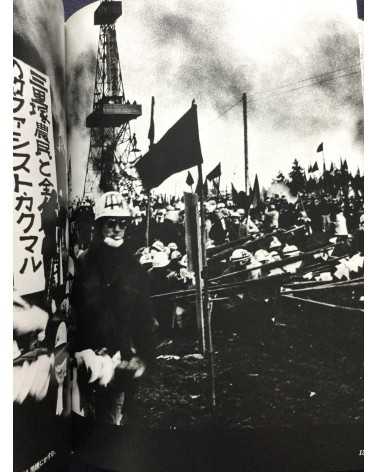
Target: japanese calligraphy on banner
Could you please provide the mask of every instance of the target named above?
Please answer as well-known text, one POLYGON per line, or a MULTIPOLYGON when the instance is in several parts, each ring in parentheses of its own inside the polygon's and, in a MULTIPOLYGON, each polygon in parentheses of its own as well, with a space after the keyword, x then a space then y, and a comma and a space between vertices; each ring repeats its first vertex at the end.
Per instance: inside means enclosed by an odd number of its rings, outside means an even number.
POLYGON ((42 217, 52 199, 56 200, 57 188, 51 104, 50 82, 47 76, 18 59, 14 58, 13 63, 13 163, 14 185, 14 285, 21 295, 38 292, 45 289, 45 270, 43 256, 43 242, 46 236, 42 217))

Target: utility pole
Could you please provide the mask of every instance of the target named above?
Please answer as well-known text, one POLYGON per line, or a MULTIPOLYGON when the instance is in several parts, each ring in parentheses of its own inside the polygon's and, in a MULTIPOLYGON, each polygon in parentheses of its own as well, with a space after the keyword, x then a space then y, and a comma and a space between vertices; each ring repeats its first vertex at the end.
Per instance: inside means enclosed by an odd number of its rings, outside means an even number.
POLYGON ((245 167, 245 190, 246 194, 248 194, 249 184, 249 173, 248 152, 248 135, 247 114, 247 97, 246 93, 243 93, 242 97, 243 109, 243 113, 244 135, 244 155, 245 167))

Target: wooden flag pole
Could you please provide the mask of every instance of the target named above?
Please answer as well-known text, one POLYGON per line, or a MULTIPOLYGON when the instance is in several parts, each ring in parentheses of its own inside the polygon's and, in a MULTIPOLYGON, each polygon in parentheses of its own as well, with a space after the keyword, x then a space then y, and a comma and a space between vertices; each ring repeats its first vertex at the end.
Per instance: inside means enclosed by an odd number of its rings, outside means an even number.
MULTIPOLYGON (((210 307, 209 300, 208 274, 207 269, 206 245, 205 236, 205 211, 204 206, 203 183, 202 164, 198 164, 198 174, 200 193, 199 191, 200 211, 201 231, 202 265, 202 273, 203 291, 202 295, 203 299, 203 305, 204 317, 206 321, 205 334, 207 334, 207 349, 209 365, 210 393, 211 398, 210 405, 212 415, 215 414, 216 401, 215 382, 215 363, 213 343, 212 326, 211 319, 213 306, 210 307)), ((206 345, 205 347, 205 353, 206 351, 206 345)))
POLYGON ((146 219, 146 234, 145 232, 146 245, 147 249, 150 245, 150 230, 151 210, 151 191, 148 191, 147 196, 147 200, 146 219))
MULTIPOLYGON (((200 208, 200 237, 199 242, 201 251, 200 252, 202 260, 202 273, 200 274, 201 282, 201 290, 202 308, 204 316, 204 319, 207 319, 208 307, 208 294, 207 271, 206 244, 205 241, 205 217, 204 202, 203 181, 202 164, 198 164, 197 169, 198 167, 199 198, 200 208)), ((203 352, 206 353, 206 335, 203 338, 203 352)))
MULTIPOLYGON (((150 237, 151 215, 151 192, 149 189, 147 195, 148 201, 147 199, 146 220, 146 232, 145 236, 146 242, 146 247, 149 247, 150 243, 150 237)), ((150 127, 148 135, 148 138, 150 142, 149 149, 151 149, 154 143, 155 130, 154 129, 154 115, 155 99, 153 95, 151 98, 151 106, 150 123, 150 127)))

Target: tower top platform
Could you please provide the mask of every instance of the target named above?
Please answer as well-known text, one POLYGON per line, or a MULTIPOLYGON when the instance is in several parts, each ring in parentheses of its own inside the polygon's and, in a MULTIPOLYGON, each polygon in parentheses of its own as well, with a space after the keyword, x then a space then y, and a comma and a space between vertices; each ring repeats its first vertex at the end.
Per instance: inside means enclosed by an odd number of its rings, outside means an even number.
POLYGON ((122 16, 122 1, 114 1, 108 0, 110 1, 103 1, 94 12, 94 25, 109 25, 114 24, 119 17, 122 16))
POLYGON ((91 128, 100 127, 98 128, 117 127, 121 125, 139 117, 142 113, 142 106, 135 103, 115 104, 117 103, 107 103, 102 105, 102 107, 92 112, 87 118, 86 123, 86 127, 91 128))

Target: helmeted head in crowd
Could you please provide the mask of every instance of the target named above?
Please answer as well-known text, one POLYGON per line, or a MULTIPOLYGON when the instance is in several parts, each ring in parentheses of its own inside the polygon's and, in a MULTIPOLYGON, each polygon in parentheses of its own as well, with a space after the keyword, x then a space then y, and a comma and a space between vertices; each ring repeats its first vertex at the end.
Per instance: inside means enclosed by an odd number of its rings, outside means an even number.
POLYGON ((130 208, 120 193, 113 190, 102 195, 97 201, 95 207, 95 215, 96 237, 101 240, 107 245, 111 247, 120 247, 124 241, 126 228, 132 217, 132 213, 130 208))
POLYGON ((230 262, 231 262, 235 265, 241 267, 243 267, 247 265, 251 262, 252 255, 248 250, 240 248, 241 249, 235 249, 232 254, 230 258, 230 262))

